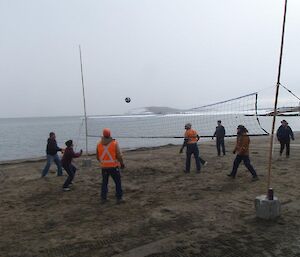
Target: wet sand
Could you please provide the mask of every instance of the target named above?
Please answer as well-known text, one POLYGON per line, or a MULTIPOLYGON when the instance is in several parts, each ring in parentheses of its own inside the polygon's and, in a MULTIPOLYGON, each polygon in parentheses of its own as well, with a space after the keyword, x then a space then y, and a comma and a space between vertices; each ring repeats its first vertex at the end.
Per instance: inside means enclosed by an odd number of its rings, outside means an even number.
POLYGON ((279 157, 279 145, 275 144, 272 179, 272 188, 282 204, 282 216, 274 221, 259 220, 255 217, 254 200, 256 196, 267 193, 267 166, 269 142, 269 137, 251 137, 250 158, 259 176, 259 181, 251 182, 251 175, 241 163, 235 181, 225 175, 231 171, 234 156, 231 152, 233 148, 234 140, 226 140, 227 156, 217 157, 214 141, 199 143, 201 155, 208 163, 199 175, 195 173, 193 158, 191 174, 183 174, 185 154, 178 154, 180 146, 169 146, 124 152, 126 168, 122 173, 122 179, 125 203, 120 205, 115 202, 113 182, 110 178, 109 203, 100 205, 101 172, 94 156, 90 156, 93 165, 89 168, 81 167, 81 159, 75 160, 79 169, 76 175, 72 192, 62 192, 61 187, 66 177, 57 177, 54 164, 45 180, 39 177, 45 161, 23 162, 14 162, 0 165, 0 221, 0 257, 81 257, 136 256, 161 257, 166 256, 243 257, 300 256, 300 171, 300 134, 296 133, 296 141, 292 141, 290 158, 279 157))

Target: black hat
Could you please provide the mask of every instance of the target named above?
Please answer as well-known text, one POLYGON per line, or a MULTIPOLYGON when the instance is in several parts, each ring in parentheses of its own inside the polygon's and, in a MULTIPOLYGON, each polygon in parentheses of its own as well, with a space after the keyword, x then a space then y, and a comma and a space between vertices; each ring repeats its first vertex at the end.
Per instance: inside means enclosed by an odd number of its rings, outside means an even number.
POLYGON ((65 142, 65 144, 67 147, 71 147, 73 143, 73 141, 71 140, 69 140, 65 142))
POLYGON ((237 129, 238 129, 243 133, 247 133, 248 131, 244 125, 238 125, 237 129))

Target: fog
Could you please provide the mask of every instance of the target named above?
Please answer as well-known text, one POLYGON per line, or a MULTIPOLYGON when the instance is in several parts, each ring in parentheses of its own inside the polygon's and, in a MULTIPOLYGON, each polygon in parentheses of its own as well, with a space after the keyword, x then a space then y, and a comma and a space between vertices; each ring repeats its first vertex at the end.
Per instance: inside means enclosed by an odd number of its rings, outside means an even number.
MULTIPOLYGON (((0 48, 1 59, 0 64, 0 117, 59 116, 83 114, 83 105, 79 53, 79 44, 82 49, 84 80, 88 115, 125 113, 132 109, 147 106, 164 106, 181 109, 191 108, 232 98, 258 91, 261 105, 272 105, 275 93, 280 46, 284 1, 274 0, 212 0, 208 1, 196 0, 185 1, 173 0, 128 0, 124 1, 72 0, 59 1, 55 0, 14 0, 8 1, 0 0, 0 29, 1 33, 0 48), (125 97, 130 97, 132 101, 128 104, 124 101, 125 97)), ((300 20, 300 2, 296 0, 289 0, 288 7, 281 83, 300 96, 298 70, 300 38, 299 34, 300 20)), ((281 88, 280 93, 281 104, 297 103, 297 100, 281 88)))

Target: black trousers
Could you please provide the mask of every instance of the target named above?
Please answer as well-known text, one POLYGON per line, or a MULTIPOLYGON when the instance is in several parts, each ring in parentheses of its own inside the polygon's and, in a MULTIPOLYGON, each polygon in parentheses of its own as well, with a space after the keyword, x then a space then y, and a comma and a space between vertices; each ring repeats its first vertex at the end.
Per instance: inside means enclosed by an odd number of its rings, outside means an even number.
POLYGON ((253 177, 257 177, 256 171, 254 169, 250 162, 249 156, 245 155, 237 155, 234 161, 232 170, 231 175, 233 177, 235 177, 237 172, 237 170, 241 161, 243 161, 245 166, 249 170, 253 177))
POLYGON ((70 184, 74 178, 75 176, 76 170, 77 170, 75 166, 71 164, 67 166, 63 166, 63 167, 66 171, 68 175, 67 179, 66 180, 63 185, 63 188, 67 188, 70 184))
POLYGON ((283 152, 285 147, 286 147, 286 156, 289 156, 290 154, 290 140, 285 140, 287 141, 281 140, 280 143, 280 154, 281 156, 283 152))
POLYGON ((222 147, 222 152, 224 156, 225 154, 225 149, 224 138, 218 138, 217 136, 216 140, 216 144, 218 155, 219 157, 221 153, 221 149, 222 147))
POLYGON ((199 155, 199 151, 198 147, 196 143, 192 144, 187 144, 186 157, 186 167, 185 171, 188 172, 190 171, 191 161, 191 156, 194 155, 195 160, 196 164, 196 168, 198 172, 201 170, 201 164, 204 164, 205 162, 199 155))
POLYGON ((117 199, 122 199, 123 194, 121 180, 121 176, 119 168, 115 167, 117 168, 108 168, 102 169, 102 178, 101 197, 103 199, 107 199, 108 188, 109 176, 111 176, 114 181, 116 188, 116 195, 117 199))

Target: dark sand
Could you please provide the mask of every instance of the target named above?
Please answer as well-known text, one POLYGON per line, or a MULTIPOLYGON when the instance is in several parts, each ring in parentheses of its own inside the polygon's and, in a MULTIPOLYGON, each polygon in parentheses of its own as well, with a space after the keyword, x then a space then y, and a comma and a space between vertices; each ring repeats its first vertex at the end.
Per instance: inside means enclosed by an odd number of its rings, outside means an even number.
POLYGON ((282 204, 282 216, 274 221, 265 221, 255 218, 254 200, 256 196, 267 193, 267 168, 269 137, 252 137, 250 156, 253 164, 259 175, 260 181, 251 182, 251 175, 241 163, 237 177, 234 181, 225 175, 231 170, 234 157, 231 153, 234 141, 226 141, 228 151, 225 157, 216 157, 215 141, 200 144, 202 156, 209 164, 203 168, 201 174, 194 174, 194 160, 192 160, 193 170, 190 174, 183 174, 185 154, 178 155, 179 146, 169 146, 151 149, 124 152, 126 168, 122 174, 125 204, 119 205, 115 203, 113 183, 110 179, 109 203, 100 205, 101 172, 93 155, 91 168, 80 167, 81 159, 76 160, 79 168, 74 183, 73 191, 62 192, 61 187, 66 177, 56 177, 55 165, 46 179, 40 179, 40 173, 45 161, 4 164, 0 165, 0 233, 0 257, 81 257, 136 256, 161 257, 165 256, 238 257, 247 257, 300 256, 300 172, 299 168, 300 164, 300 134, 296 134, 297 141, 292 142, 291 158, 278 157, 278 147, 276 143, 273 166, 272 185, 282 204))

